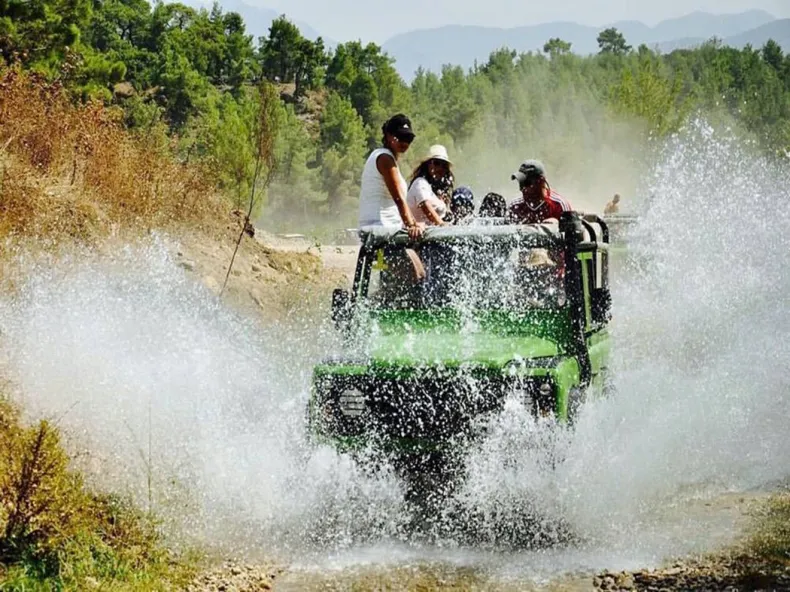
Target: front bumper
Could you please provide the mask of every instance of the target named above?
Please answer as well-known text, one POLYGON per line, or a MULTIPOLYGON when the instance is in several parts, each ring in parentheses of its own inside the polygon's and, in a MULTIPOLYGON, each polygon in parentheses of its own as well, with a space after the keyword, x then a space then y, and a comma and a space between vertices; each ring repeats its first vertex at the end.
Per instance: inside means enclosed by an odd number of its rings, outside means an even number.
POLYGON ((399 376, 383 376, 368 372, 360 374, 322 374, 315 377, 309 411, 310 430, 319 440, 328 441, 341 448, 350 449, 372 445, 385 450, 440 449, 467 441, 484 431, 485 419, 501 411, 508 397, 516 397, 531 408, 534 415, 553 414, 557 407, 557 388, 550 372, 546 371, 540 376, 476 375, 469 373, 428 373, 399 376))

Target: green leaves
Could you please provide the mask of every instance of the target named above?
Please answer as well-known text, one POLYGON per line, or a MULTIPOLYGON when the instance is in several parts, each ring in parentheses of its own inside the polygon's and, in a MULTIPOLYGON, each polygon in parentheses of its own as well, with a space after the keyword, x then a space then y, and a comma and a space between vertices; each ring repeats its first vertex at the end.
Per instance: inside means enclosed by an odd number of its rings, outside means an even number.
POLYGON ((600 49, 600 53, 605 54, 609 54, 621 56, 631 51, 631 46, 627 44, 623 34, 615 28, 608 28, 601 31, 597 38, 597 42, 600 49))
POLYGON ((321 118, 320 135, 320 143, 322 150, 322 178, 324 186, 328 193, 328 201, 332 209, 337 209, 343 199, 356 193, 355 188, 361 173, 361 164, 366 148, 366 137, 364 123, 349 101, 336 93, 330 93, 321 118))
POLYGON ((419 136, 407 158, 412 160, 431 143, 445 143, 459 164, 458 171, 486 186, 507 183, 514 153, 541 153, 554 169, 587 181, 600 167, 593 166, 606 150, 625 162, 640 150, 628 145, 674 132, 695 109, 712 118, 728 118, 756 136, 768 151, 780 153, 790 148, 790 55, 772 40, 760 48, 733 49, 714 39, 697 48, 659 55, 643 44, 633 52, 620 30, 608 27, 598 34, 599 55, 582 57, 573 53, 571 44, 559 38, 548 39, 540 52, 519 53, 503 47, 469 71, 448 64, 438 73, 418 71, 410 85, 404 83, 387 54, 376 43, 346 42, 328 51, 321 39, 310 41, 284 15, 274 21, 256 49, 239 13, 223 12, 217 3, 209 11, 174 2, 137 0, 0 0, 0 55, 59 81, 79 100, 97 99, 122 105, 127 125, 145 130, 155 121, 167 125, 180 155, 210 165, 218 186, 236 201, 250 190, 254 151, 255 100, 251 92, 263 78, 271 82, 277 108, 272 111, 277 171, 265 209, 283 213, 300 208, 306 221, 308 211, 352 211, 359 177, 367 150, 379 143, 381 122, 397 111, 410 114, 419 136))
POLYGON ((295 96, 301 96, 305 90, 317 87, 320 82, 318 74, 328 61, 321 38, 313 42, 303 37, 299 29, 284 16, 281 16, 271 24, 268 37, 263 39, 260 49, 260 62, 264 74, 268 79, 282 83, 295 83, 295 96))
POLYGON ((552 38, 543 46, 543 51, 552 58, 570 53, 572 45, 570 42, 566 42, 559 38, 552 38))

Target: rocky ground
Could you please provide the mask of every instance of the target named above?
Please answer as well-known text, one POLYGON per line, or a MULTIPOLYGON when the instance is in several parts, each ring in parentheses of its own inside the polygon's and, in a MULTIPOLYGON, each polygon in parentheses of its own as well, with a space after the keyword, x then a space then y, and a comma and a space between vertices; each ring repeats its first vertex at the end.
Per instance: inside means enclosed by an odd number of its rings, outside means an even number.
MULTIPOLYGON (((353 273, 356 251, 349 247, 319 247, 305 240, 280 238, 256 229, 253 237, 245 234, 235 258, 223 295, 225 301, 235 307, 266 320, 278 319, 298 310, 328 307, 332 288, 348 285, 349 275, 353 273)), ((220 241, 201 232, 182 233, 174 243, 174 256, 185 271, 218 295, 222 289, 235 246, 239 225, 230 223, 226 235, 220 241)))
POLYGON ((494 580, 466 569, 439 568, 427 565, 389 569, 368 569, 349 572, 313 574, 293 572, 281 567, 265 567, 232 563, 227 563, 199 576, 188 592, 254 592, 271 589, 276 592, 317 591, 392 591, 405 590, 425 592, 436 590, 451 591, 483 591, 504 592, 527 591, 558 592, 609 591, 617 592, 636 591, 654 592, 685 591, 733 592, 740 591, 779 591, 790 590, 790 566, 767 563, 742 557, 721 557, 674 562, 665 568, 628 572, 614 572, 604 571, 598 574, 565 576, 544 584, 494 580))
POLYGON ((251 565, 229 561, 199 575, 191 585, 187 588, 187 592, 254 592, 272 590, 278 577, 282 572, 281 568, 269 566, 251 565))
POLYGON ((618 573, 602 572, 594 577, 592 582, 595 590, 620 591, 640 590, 651 592, 660 592, 669 590, 722 591, 790 590, 790 566, 777 563, 767 563, 749 556, 724 557, 675 562, 665 569, 618 573))

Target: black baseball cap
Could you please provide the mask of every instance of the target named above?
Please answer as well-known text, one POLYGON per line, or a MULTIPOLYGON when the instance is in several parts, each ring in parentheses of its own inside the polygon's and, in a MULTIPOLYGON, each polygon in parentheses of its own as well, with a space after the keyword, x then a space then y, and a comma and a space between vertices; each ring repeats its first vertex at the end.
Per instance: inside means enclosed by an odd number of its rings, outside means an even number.
POLYGON ((389 133, 401 140, 412 142, 415 137, 410 120, 406 115, 400 113, 393 116, 383 124, 382 129, 385 134, 389 133))
POLYGON ((539 160, 525 160, 520 166, 517 172, 511 175, 511 180, 517 180, 520 185, 524 185, 528 180, 539 177, 545 177, 546 174, 544 165, 539 160))

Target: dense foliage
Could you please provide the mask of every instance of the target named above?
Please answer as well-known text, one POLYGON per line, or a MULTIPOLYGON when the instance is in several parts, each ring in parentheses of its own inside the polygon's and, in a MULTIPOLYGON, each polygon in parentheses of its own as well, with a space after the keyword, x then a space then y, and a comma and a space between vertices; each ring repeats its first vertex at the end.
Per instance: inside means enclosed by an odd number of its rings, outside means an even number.
POLYGON ((63 84, 79 102, 94 99, 122 106, 127 127, 142 130, 165 123, 181 160, 198 160, 211 168, 220 189, 239 202, 247 195, 252 178, 258 96, 253 87, 266 80, 278 85, 281 100, 276 117, 277 170, 260 212, 265 224, 300 227, 322 215, 332 214, 334 225, 353 224, 358 180, 365 153, 379 141, 381 121, 396 110, 411 114, 419 137, 409 156, 420 155, 430 143, 443 142, 451 150, 459 178, 479 191, 507 188, 510 168, 527 155, 545 159, 554 172, 553 177, 571 196, 635 191, 635 175, 652 139, 671 133, 695 112, 752 136, 768 153, 783 154, 790 148, 790 56, 771 40, 763 48, 732 49, 713 39, 700 47, 661 55, 643 45, 634 49, 617 29, 603 29, 598 38, 600 54, 584 57, 572 53, 572 45, 558 38, 547 40, 543 53, 520 54, 501 48, 470 71, 449 65, 439 73, 418 71, 408 85, 398 74, 391 59, 376 45, 350 41, 328 50, 321 39, 309 41, 284 16, 273 22, 268 36, 254 41, 239 14, 219 9, 199 10, 177 3, 149 3, 144 0, 0 0, 0 53, 6 64, 32 70, 63 84))
POLYGON ((23 424, 18 410, 0 392, 0 590, 84 590, 89 589, 143 591, 184 589, 194 577, 195 561, 185 556, 177 556, 166 548, 156 522, 151 516, 135 508, 128 499, 96 493, 87 488, 81 476, 69 467, 70 459, 63 446, 58 428, 46 420, 30 426, 23 424))

